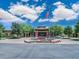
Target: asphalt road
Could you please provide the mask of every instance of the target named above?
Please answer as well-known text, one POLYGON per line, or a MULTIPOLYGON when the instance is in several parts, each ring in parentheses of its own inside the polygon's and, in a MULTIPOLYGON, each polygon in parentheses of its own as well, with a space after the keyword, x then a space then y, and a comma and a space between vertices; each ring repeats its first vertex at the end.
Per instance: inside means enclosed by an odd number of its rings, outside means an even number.
POLYGON ((6 44, 0 43, 0 59, 79 59, 79 45, 75 44, 71 44, 69 45, 70 44, 65 45, 67 44, 60 45, 54 44, 6 44))

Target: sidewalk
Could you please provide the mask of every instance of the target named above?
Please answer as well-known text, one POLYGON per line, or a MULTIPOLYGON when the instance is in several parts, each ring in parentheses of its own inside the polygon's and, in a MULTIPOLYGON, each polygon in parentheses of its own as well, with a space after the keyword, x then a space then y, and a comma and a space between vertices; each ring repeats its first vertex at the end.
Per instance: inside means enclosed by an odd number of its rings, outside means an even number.
MULTIPOLYGON (((10 39, 0 40, 0 43, 7 43, 20 44, 25 44, 24 40, 29 40, 31 38, 23 38, 19 39, 10 39)), ((67 39, 60 39, 61 42, 53 43, 41 43, 41 44, 79 44, 79 41, 74 41, 67 39)), ((35 41, 35 44, 40 44, 40 43, 37 43, 35 41)), ((57 40, 57 39, 56 38, 56 40, 57 40)))

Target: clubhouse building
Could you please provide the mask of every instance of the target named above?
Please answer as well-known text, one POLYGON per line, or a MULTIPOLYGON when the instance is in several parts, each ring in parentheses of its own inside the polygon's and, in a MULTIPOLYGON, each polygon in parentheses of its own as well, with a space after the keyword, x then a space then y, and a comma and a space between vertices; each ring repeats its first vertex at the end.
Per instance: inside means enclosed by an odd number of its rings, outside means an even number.
POLYGON ((36 35, 33 35, 37 38, 40 37, 44 37, 48 38, 49 36, 49 31, 48 27, 42 26, 38 26, 38 27, 34 29, 34 34, 36 35))
MULTIPOLYGON (((44 37, 48 38, 50 36, 48 27, 44 26, 39 26, 35 28, 34 29, 34 33, 33 34, 31 33, 27 33, 29 32, 24 33, 24 37, 31 37, 32 36, 37 38, 40 37, 44 37)), ((5 30, 6 37, 7 35, 9 37, 11 35, 11 31, 13 30, 5 30)), ((23 35, 23 34, 22 33, 22 35, 23 35)))

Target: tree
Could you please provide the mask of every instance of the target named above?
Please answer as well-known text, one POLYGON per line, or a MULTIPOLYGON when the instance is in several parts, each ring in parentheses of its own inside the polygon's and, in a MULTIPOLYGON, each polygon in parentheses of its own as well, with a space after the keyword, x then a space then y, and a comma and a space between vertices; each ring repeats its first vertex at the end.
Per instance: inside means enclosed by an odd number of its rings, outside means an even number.
POLYGON ((24 35, 24 37, 26 33, 31 34, 29 33, 33 33, 33 29, 32 26, 29 25, 24 23, 21 23, 20 25, 22 32, 24 35))
POLYGON ((75 26, 75 33, 78 38, 79 36, 79 22, 77 22, 77 24, 75 26))
POLYGON ((50 33, 53 33, 53 37, 54 36, 62 35, 63 31, 63 27, 59 26, 55 25, 57 26, 51 26, 50 29, 50 33))
POLYGON ((12 24, 12 34, 14 38, 18 38, 20 36, 22 31, 21 31, 19 23, 15 23, 17 22, 13 23, 12 24))
POLYGON ((19 35, 21 37, 23 33, 24 38, 26 35, 26 33, 29 34, 33 32, 33 30, 32 26, 29 25, 24 23, 12 23, 12 34, 16 39, 19 35))
POLYGON ((68 36, 69 37, 72 35, 73 31, 72 27, 68 26, 64 28, 64 34, 68 36))
POLYGON ((4 35, 4 28, 2 24, 0 24, 0 40, 4 35))

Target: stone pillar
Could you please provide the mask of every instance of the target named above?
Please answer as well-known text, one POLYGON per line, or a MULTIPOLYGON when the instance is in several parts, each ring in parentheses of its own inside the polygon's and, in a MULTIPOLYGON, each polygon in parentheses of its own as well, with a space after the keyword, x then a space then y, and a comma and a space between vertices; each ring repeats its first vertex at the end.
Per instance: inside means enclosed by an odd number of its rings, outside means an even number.
POLYGON ((49 35, 48 30, 46 33, 46 36, 48 39, 49 35))
POLYGON ((38 38, 38 31, 35 32, 35 37, 38 38))

